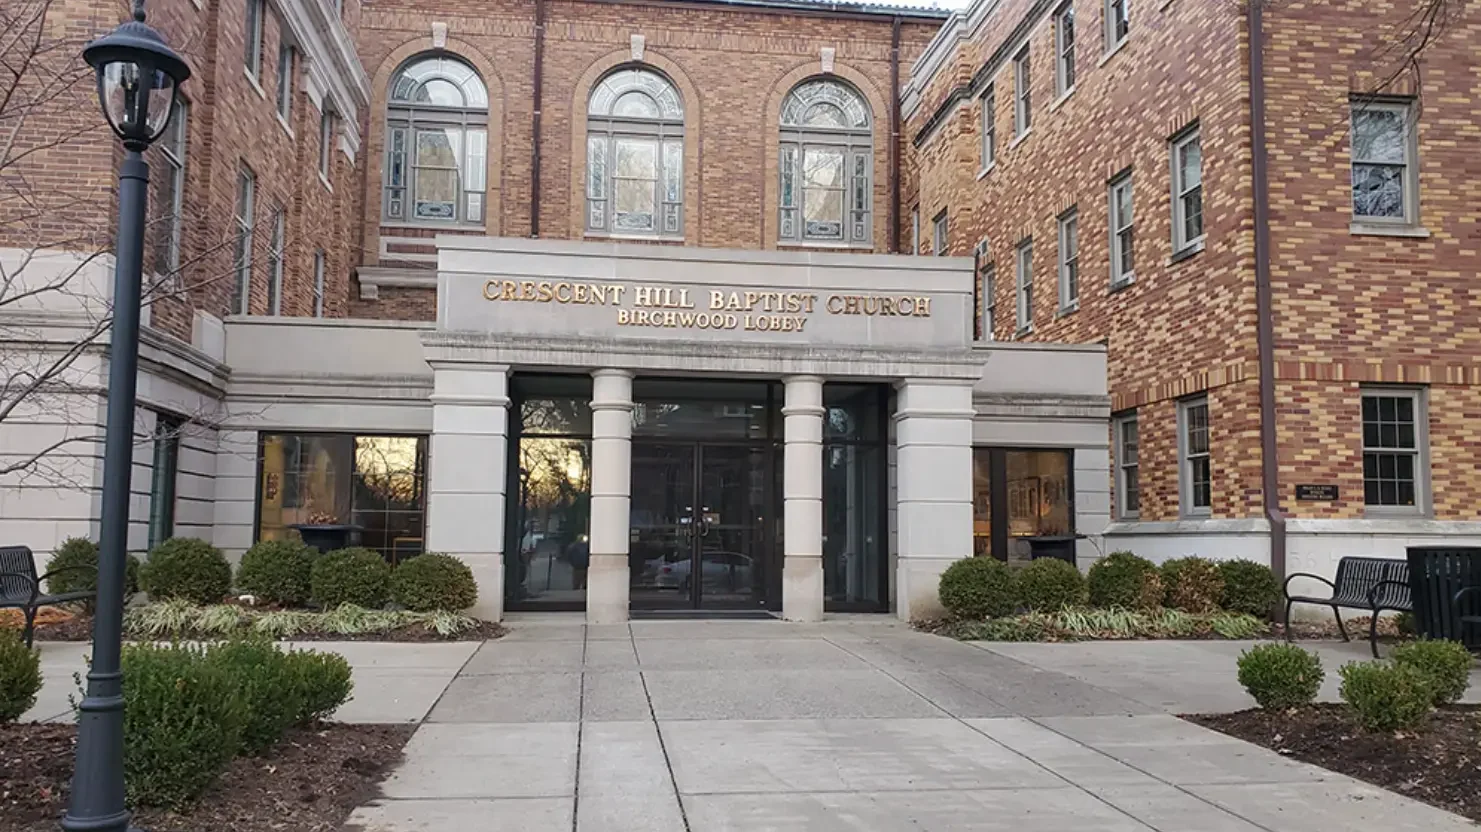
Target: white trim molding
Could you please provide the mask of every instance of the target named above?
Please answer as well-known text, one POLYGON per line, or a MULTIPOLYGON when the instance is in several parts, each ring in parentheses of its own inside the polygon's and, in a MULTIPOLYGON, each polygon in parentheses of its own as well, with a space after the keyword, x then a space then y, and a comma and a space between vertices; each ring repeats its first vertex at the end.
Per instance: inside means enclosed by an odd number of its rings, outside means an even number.
POLYGON ((378 300, 380 287, 397 288, 415 288, 437 290, 437 271, 430 269, 400 268, 373 266, 360 266, 357 271, 361 300, 378 300))

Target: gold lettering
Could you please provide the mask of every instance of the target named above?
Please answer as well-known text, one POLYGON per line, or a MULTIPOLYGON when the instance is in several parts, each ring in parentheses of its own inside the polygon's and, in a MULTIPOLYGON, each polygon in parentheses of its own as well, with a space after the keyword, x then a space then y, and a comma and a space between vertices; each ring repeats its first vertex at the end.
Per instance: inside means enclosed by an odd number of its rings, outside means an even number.
POLYGON ((914 309, 914 302, 912 298, 908 297, 900 297, 897 302, 898 315, 911 315, 915 314, 914 309))
POLYGON ((896 302, 894 298, 885 297, 880 299, 880 314, 892 316, 896 314, 895 307, 896 302))
POLYGON ((690 328, 695 326, 696 321, 696 317, 694 313, 682 313, 678 316, 679 326, 685 328, 690 328))
POLYGON ((794 319, 796 326, 794 331, 802 332, 807 321, 806 317, 796 316, 794 319))
POLYGON ((501 284, 501 299, 507 301, 516 299, 515 297, 518 287, 515 281, 509 280, 504 280, 501 284))
POLYGON ((499 299, 498 292, 498 281, 490 279, 484 284, 483 294, 486 300, 493 301, 499 299))
POLYGON ((724 328, 729 329, 735 329, 738 325, 738 318, 734 315, 728 314, 724 316, 724 328))
POLYGON ((589 286, 586 284, 575 284, 573 294, 574 302, 580 304, 585 304, 589 302, 589 286))
POLYGON ((601 284, 592 284, 590 287, 590 293, 591 303, 599 305, 606 305, 607 301, 606 294, 606 286, 601 284))
POLYGON ((739 292, 731 292, 729 295, 725 306, 726 310, 741 310, 744 308, 741 302, 741 298, 739 292))
POLYGON ((802 311, 805 313, 810 314, 814 311, 814 303, 817 298, 817 294, 808 294, 803 296, 803 307, 802 311))
POLYGON ((547 281, 542 281, 537 286, 537 295, 535 299, 539 302, 547 303, 551 301, 553 296, 553 292, 551 283, 547 281))
POLYGON ((663 326, 671 328, 676 327, 676 314, 672 311, 667 311, 663 313, 663 326))
POLYGON ((837 295, 831 295, 826 302, 825 307, 828 312, 834 314, 841 314, 844 307, 843 299, 837 295))
POLYGON ((629 325, 630 311, 626 309, 619 309, 617 316, 617 324, 620 326, 629 325))
POLYGON ((553 294, 556 301, 563 304, 567 304, 571 302, 571 284, 563 281, 555 283, 553 294))
POLYGON ((748 310, 752 309, 757 301, 761 299, 761 295, 759 293, 752 291, 748 291, 744 293, 744 308, 748 310))
POLYGON ((879 298, 872 296, 865 296, 862 301, 863 314, 872 316, 878 314, 879 310, 879 298))
POLYGON ((613 305, 621 305, 623 292, 626 288, 620 284, 610 284, 608 288, 611 294, 613 305))
POLYGON ((633 312, 633 320, 636 325, 648 325, 650 313, 645 310, 637 310, 633 312))
POLYGON ((651 300, 652 287, 648 286, 637 286, 634 291, 634 306, 652 306, 651 300))
POLYGON ((536 292, 534 281, 522 281, 520 285, 518 300, 525 301, 532 301, 536 292))
POLYGON ((725 305, 725 295, 723 291, 713 290, 710 293, 710 309, 714 310, 723 309, 725 305))
POLYGON ((694 305, 689 298, 689 289, 681 289, 680 291, 679 308, 693 309, 694 305))
POLYGON ((918 297, 913 300, 915 300, 916 316, 926 317, 930 317, 930 299, 925 297, 918 297))
POLYGON ((859 296, 848 296, 845 300, 845 314, 860 314, 860 302, 861 300, 859 296))

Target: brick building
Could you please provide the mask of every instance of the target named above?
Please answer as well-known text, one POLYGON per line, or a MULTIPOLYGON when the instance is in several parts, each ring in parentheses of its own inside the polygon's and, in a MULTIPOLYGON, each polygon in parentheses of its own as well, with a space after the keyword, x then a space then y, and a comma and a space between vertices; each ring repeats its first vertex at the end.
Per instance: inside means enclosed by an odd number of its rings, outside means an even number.
POLYGON ((913 66, 905 87, 905 127, 916 172, 903 202, 921 225, 920 250, 975 256, 978 274, 978 338, 1107 344, 1113 416, 1114 506, 1104 545, 1164 558, 1185 554, 1270 558, 1294 571, 1330 572, 1341 554, 1398 554, 1406 543, 1476 540, 1477 448, 1472 421, 1478 394, 1475 288, 1481 232, 1475 187, 1481 165, 1469 152, 1481 123, 1474 9, 1459 14, 1410 72, 1403 61, 1420 18, 1409 6, 1330 2, 1280 3, 1252 11, 1215 0, 1066 0, 979 2, 951 18, 913 66), (1257 161, 1263 161, 1268 195, 1256 189, 1257 161), (1251 129, 1263 98, 1263 137, 1251 129), (1252 31, 1263 66, 1251 67, 1252 31))

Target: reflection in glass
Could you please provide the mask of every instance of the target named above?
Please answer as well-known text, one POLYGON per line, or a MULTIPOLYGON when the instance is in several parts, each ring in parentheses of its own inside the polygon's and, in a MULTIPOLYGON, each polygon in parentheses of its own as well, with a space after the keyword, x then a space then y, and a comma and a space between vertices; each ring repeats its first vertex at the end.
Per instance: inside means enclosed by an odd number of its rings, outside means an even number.
POLYGON ((589 439, 550 438, 526 436, 519 441, 518 501, 516 514, 510 519, 517 523, 517 551, 507 558, 506 597, 515 600, 528 600, 580 602, 584 598, 589 557, 591 443, 589 439))
POLYGON ((991 470, 990 448, 973 448, 973 555, 977 557, 990 556, 994 555, 992 547, 991 470))
POLYGON ((825 599, 830 602, 879 602, 883 600, 881 566, 883 555, 880 515, 883 450, 875 445, 831 444, 824 449, 823 531, 823 551, 825 599))
POLYGON ((1046 536, 1063 536, 1072 534, 1070 483, 1070 451, 1018 451, 1010 450, 1005 453, 1009 548, 1008 557, 1009 562, 1027 562, 1030 558, 1029 545, 1023 538, 1046 536))

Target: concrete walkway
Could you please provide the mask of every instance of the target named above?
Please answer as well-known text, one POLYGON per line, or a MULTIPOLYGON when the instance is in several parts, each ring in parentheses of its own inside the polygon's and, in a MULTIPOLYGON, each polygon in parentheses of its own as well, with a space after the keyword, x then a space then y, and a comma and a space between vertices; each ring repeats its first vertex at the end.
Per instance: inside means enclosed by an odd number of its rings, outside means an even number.
MULTIPOLYGON (((486 832, 758 832, 943 830, 1237 832, 1316 832, 1360 828, 1445 832, 1475 827, 1455 816, 1178 720, 1177 679, 1194 678, 1207 692, 1233 682, 1232 654, 1183 665, 1182 644, 1145 645, 1145 655, 1110 645, 971 645, 920 634, 879 618, 797 626, 780 622, 642 622, 612 627, 584 627, 577 618, 516 618, 509 637, 482 645, 449 683, 408 746, 406 761, 384 784, 385 797, 355 812, 351 826, 377 832, 473 828, 486 832), (1044 652, 1014 654, 1022 646, 1044 652)), ((376 688, 357 679, 357 692, 376 688)))

